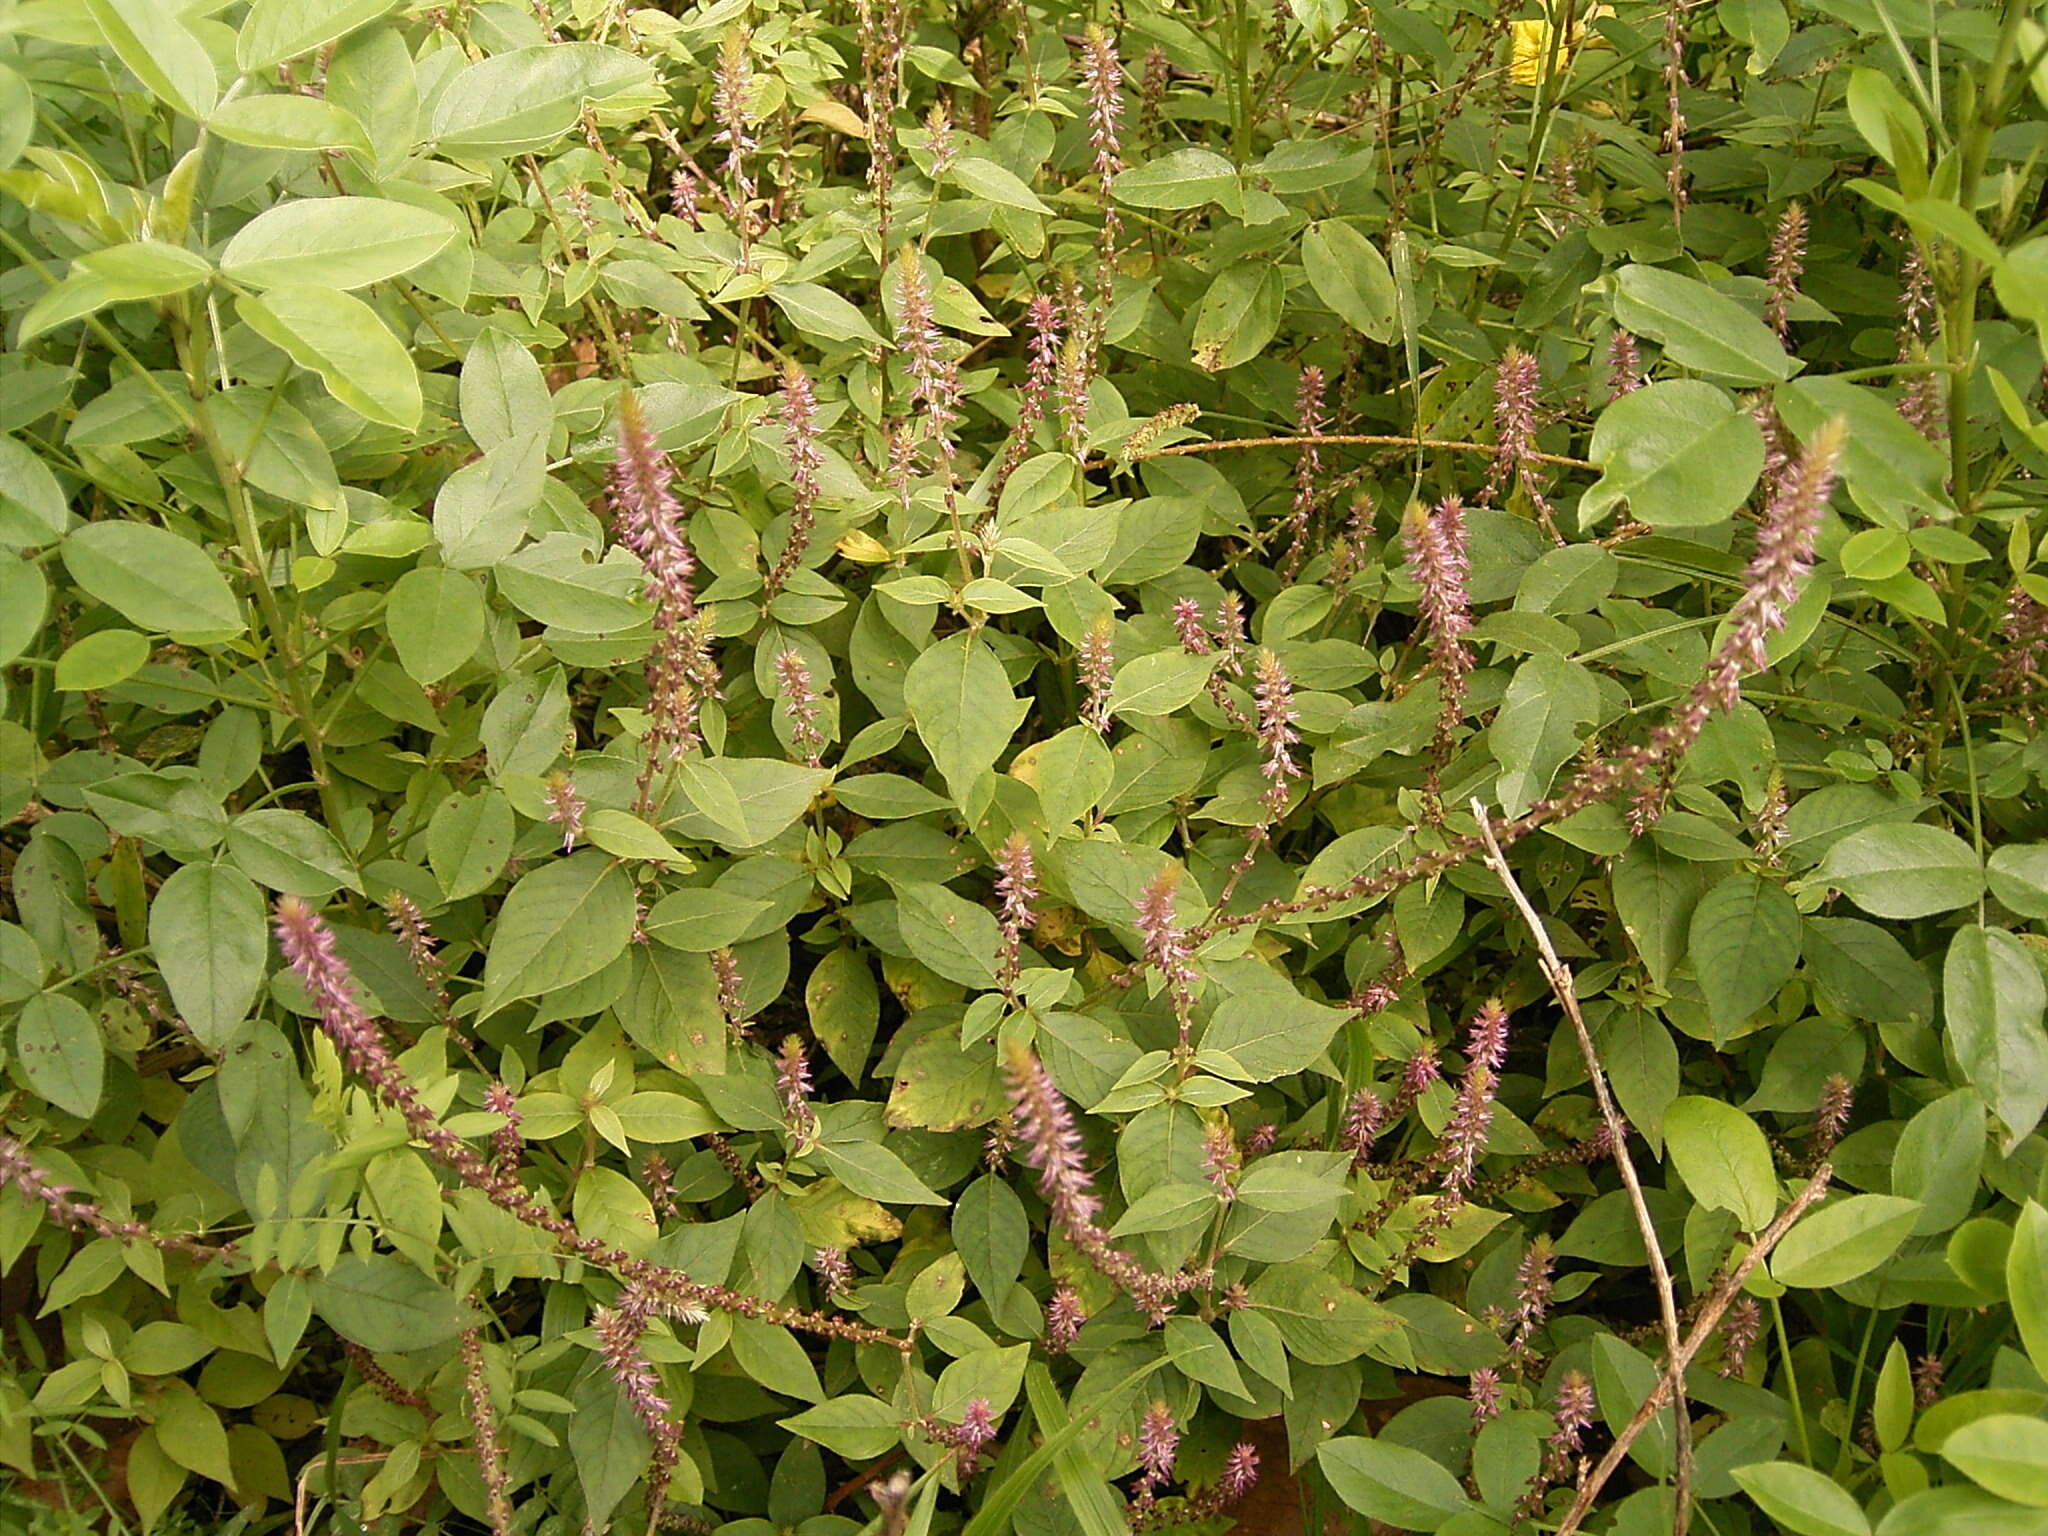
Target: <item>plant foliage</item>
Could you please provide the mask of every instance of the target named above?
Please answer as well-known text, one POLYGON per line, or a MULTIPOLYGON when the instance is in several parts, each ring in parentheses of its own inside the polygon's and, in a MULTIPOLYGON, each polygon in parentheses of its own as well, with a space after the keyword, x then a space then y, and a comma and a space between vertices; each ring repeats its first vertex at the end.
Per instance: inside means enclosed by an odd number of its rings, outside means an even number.
POLYGON ((0 1174, 0 1524, 37 1531, 1103 1535, 1175 1525, 1410 1531, 2041 1532, 2048 1457, 2048 764, 2043 500, 2047 33, 2024 0, 1515 6, 1232 0, 1117 5, 403 0, 0 0, 0 1174))

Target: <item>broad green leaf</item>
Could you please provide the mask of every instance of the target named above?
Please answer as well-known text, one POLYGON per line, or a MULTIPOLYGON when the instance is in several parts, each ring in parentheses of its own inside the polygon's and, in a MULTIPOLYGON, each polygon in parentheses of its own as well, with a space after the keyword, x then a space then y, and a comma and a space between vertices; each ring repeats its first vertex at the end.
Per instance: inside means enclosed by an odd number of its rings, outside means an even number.
POLYGON ((566 1434, 586 1518, 603 1530, 620 1500, 646 1476, 652 1443, 638 1413, 598 1358, 593 1357, 576 1383, 573 1414, 566 1434))
POLYGON ((838 947, 826 954, 812 971, 805 984, 805 1005, 812 1032, 834 1063, 853 1083, 861 1082, 879 1023, 879 993, 866 954, 851 947, 838 947))
POLYGON ((241 97, 223 104, 212 116, 209 126, 215 135, 230 142, 262 148, 311 151, 349 148, 366 154, 371 150, 367 131, 353 115, 321 98, 282 93, 241 97))
POLYGON ((831 779, 831 771, 765 758, 693 758, 682 763, 675 778, 684 804, 669 807, 673 818, 664 828, 673 837, 711 842, 732 850, 752 849, 770 841, 797 821, 831 779))
POLYGON ((539 622, 580 634, 600 634, 630 628, 646 619, 649 611, 641 596, 646 579, 639 562, 622 553, 602 562, 585 559, 586 544, 574 535, 555 532, 497 564, 492 568, 501 593, 519 610, 539 622))
POLYGON ((63 537, 70 517, 65 496, 54 474, 30 448, 11 436, 0 435, 0 547, 37 547, 63 537))
POLYGON ((1053 210, 1038 198, 1024 181, 994 160, 974 155, 965 155, 956 160, 947 173, 947 177, 976 198, 991 204, 1050 214, 1053 210))
POLYGON ((236 63, 243 72, 256 73, 318 49, 393 9, 398 0, 253 0, 236 39, 236 63))
POLYGON ((372 197, 333 197, 283 202, 263 211, 236 233, 220 253, 221 273, 238 282, 261 288, 312 283, 324 289, 357 289, 410 271, 436 256, 456 235, 446 218, 407 203, 372 197))
POLYGON ((1866 1194, 1834 1201, 1804 1216, 1785 1236, 1770 1258, 1770 1273, 1783 1284, 1804 1289, 1824 1289, 1856 1279, 1892 1258, 1914 1227, 1920 1212, 1919 1202, 1895 1196, 1866 1194))
POLYGON ((1256 357, 1278 332, 1286 287, 1279 267, 1265 261, 1247 259, 1225 268, 1213 280, 1193 316, 1190 337, 1194 364, 1209 372, 1231 369, 1256 357))
POLYGON ((0 666, 11 663, 25 652, 42 629, 49 602, 49 585, 38 565, 12 559, 0 560, 0 666))
POLYGON ((1502 769, 1495 790, 1506 816, 1520 816, 1532 802, 1548 792, 1558 770, 1579 751, 1582 727, 1592 724, 1599 714, 1599 690, 1591 671, 1565 657, 1547 654, 1531 657, 1517 669, 1487 735, 1489 750, 1502 769))
POLYGON ((1311 1002, 1289 988, 1251 990, 1227 998, 1217 1006, 1200 1040, 1203 1049, 1222 1051, 1231 1057, 1253 1081, 1264 1082, 1306 1070, 1327 1049, 1343 1021, 1342 1011, 1311 1002))
POLYGON ((435 538, 447 566, 460 571, 491 569, 512 553, 527 535, 530 514, 541 503, 547 482, 545 434, 537 432, 509 437, 489 447, 481 457, 454 471, 442 484, 435 498, 432 520, 435 538))
POLYGON ((1668 380, 1627 394, 1610 404, 1599 416, 1587 452, 1604 473, 1580 501, 1580 528, 1593 527, 1624 502, 1631 516, 1654 527, 1700 527, 1722 522, 1739 508, 1755 485, 1764 463, 1764 441, 1756 421, 1723 389, 1700 380, 1668 380))
POLYGON ((965 630, 949 636, 921 652, 903 677, 905 709, 958 805, 965 804, 981 774, 992 769, 1030 705, 1015 698, 1000 662, 984 642, 965 630))
POLYGON ((815 1148, 815 1155, 850 1191, 885 1204, 950 1204, 949 1198, 933 1192, 902 1159, 878 1142, 862 1140, 822 1142, 815 1148))
POLYGON ((528 349, 497 326, 487 326, 477 335, 464 360, 460 376, 459 397, 462 425, 479 448, 488 451, 507 441, 532 435, 544 440, 554 421, 554 406, 541 371, 528 349))
POLYGON ((843 296, 820 284, 801 282, 777 283, 769 292, 769 298, 801 333, 831 343, 883 344, 884 339, 861 310, 843 296))
POLYGON ((28 1000, 15 1020, 13 1049, 29 1089, 68 1114, 89 1119, 101 1101, 105 1065, 105 1048, 97 1021, 77 1001, 60 993, 42 993, 28 1000))
POLYGON ((1615 277, 1614 311, 1617 325, 1662 344, 1668 359, 1729 384, 1752 387, 1770 385, 1790 378, 1802 365, 1787 356, 1774 333, 1744 306, 1694 278, 1659 268, 1630 263, 1622 267, 1615 277))
POLYGON ((1384 257, 1368 238, 1341 220, 1313 223, 1303 235, 1303 263, 1315 293, 1347 324, 1374 342, 1391 343, 1398 327, 1397 299, 1393 279, 1384 257))
POLYGON ((205 46, 179 18, 176 9, 157 0, 85 0, 85 7, 118 59, 154 94, 187 118, 204 119, 212 110, 218 95, 218 76, 205 46))
POLYGON ((647 63, 624 50, 593 42, 567 42, 514 49, 472 62, 455 75, 437 99, 428 135, 444 156, 502 157, 544 148, 574 126, 585 101, 602 101, 646 84, 651 72, 647 63))
POLYGON ((948 979, 977 990, 994 986, 1002 935, 996 919, 984 908, 933 882, 908 882, 898 887, 898 927, 904 944, 921 964, 948 979))
POLYGON ((1835 1481, 1807 1467, 1787 1462, 1769 1462, 1733 1469, 1733 1478, 1766 1515, 1795 1536, 1868 1536, 1872 1528, 1855 1499, 1835 1481))
POLYGON ((2013 934, 1971 923, 1956 930, 1949 944, 1943 970, 1943 1008, 1950 1050, 1966 1078, 2006 1127, 2006 1151, 2029 1134, 2048 1110, 2048 1029, 2042 1021, 2048 993, 2039 968, 2013 934))
POLYGON ((874 1396, 855 1394, 831 1398, 789 1418, 778 1421, 779 1427, 819 1444, 852 1461, 865 1462, 884 1455, 897 1445, 904 1431, 898 1411, 874 1396))
POLYGON ((483 641, 488 614, 475 582, 457 571, 436 567, 411 570, 394 583, 387 598, 385 622, 394 648, 407 674, 424 686, 437 683, 464 664, 483 641))
POLYGON ((2004 1268, 2008 1301, 2022 1343, 2037 1372, 2048 1363, 2048 1209, 2028 1197, 2014 1222, 2004 1268))
POLYGON ((1374 1520, 1404 1531, 1434 1531, 1448 1519, 1473 1507, 1454 1476, 1438 1462, 1418 1450, 1383 1439, 1346 1436, 1324 1442, 1316 1451, 1316 1461, 1333 1489, 1348 1507, 1374 1520))
POLYGON ((251 1010, 262 982, 269 953, 263 900, 255 885, 239 872, 223 865, 190 864, 177 869, 164 882, 150 906, 149 935, 155 962, 183 1022, 204 1047, 220 1049, 251 1010))
POLYGON ((199 544, 147 523, 112 520, 87 524, 73 530, 63 542, 64 566, 82 589, 116 610, 142 630, 195 634, 238 635, 245 627, 241 610, 220 570, 199 544))
POLYGON ((419 425, 423 407, 419 376, 405 345, 364 302, 334 287, 297 282, 272 287, 260 296, 243 297, 236 310, 255 332, 288 354, 300 366, 318 373, 336 399, 367 419, 411 431, 419 425))
POLYGON ((597 972, 627 951, 634 925, 634 891, 624 872, 603 854, 587 851, 541 866, 519 880, 501 907, 486 961, 478 1019, 487 1018, 510 1002, 564 988, 597 972))
POLYGON ((405 1353, 450 1343, 473 1321, 467 1307, 440 1284, 403 1260, 383 1253, 366 1256, 349 1253, 311 1283, 312 1309, 344 1338, 375 1353, 405 1353))
POLYGON ((1688 955, 1706 998, 1717 1033, 1725 1037, 1769 1003, 1797 966, 1800 949, 1800 917, 1793 899, 1776 883, 1745 872, 1725 877, 1699 900, 1690 920, 1688 955))
POLYGON ((1985 888, 1984 871, 1970 845, 1951 831, 1924 823, 1866 826, 1833 845, 1809 881, 1837 889, 1865 911, 1882 918, 1903 920, 1928 916, 1974 903, 1985 888))
POLYGON ((1132 207, 1165 210, 1192 209, 1211 202, 1227 202, 1238 189, 1236 166, 1212 150, 1193 146, 1175 149, 1144 164, 1118 173, 1111 187, 1115 199, 1132 207))
POLYGON ((1761 1231, 1777 1212, 1780 1192, 1769 1144, 1762 1131, 1746 1113, 1720 1100, 1695 1095, 1674 1099, 1665 1111, 1663 1126, 1667 1157, 1701 1205, 1732 1212, 1749 1232, 1761 1231))
POLYGON ((351 860, 329 831, 303 813, 268 807, 236 816, 227 829, 227 847, 230 858, 243 872, 258 883, 278 892, 314 899, 324 898, 343 888, 361 893, 362 885, 351 860))
POLYGON ((1201 694, 1218 659, 1214 656, 1193 655, 1180 651, 1157 651, 1134 658, 1115 673, 1107 705, 1112 714, 1152 716, 1170 715, 1185 707, 1201 694))
POLYGON ((448 900, 460 900, 488 888, 503 870, 510 855, 516 826, 510 805, 500 791, 487 788, 473 795, 451 795, 437 806, 426 830, 427 859, 448 900))
POLYGON ((2048 1508, 2048 1420, 2017 1414, 1991 1414, 1955 1430, 1942 1445, 1941 1455, 1985 1490, 2031 1508, 2048 1508))
POLYGON ((1686 953, 1693 915, 1706 884, 1700 864, 1676 857, 1651 838, 1632 841, 1611 867, 1610 880, 1616 913, 1650 975, 1660 987, 1667 985, 1673 970, 1686 953))
POLYGON ((2038 843, 2008 844, 1993 851, 1987 862, 1987 872, 1992 896, 2021 917, 2048 921, 2048 843, 2038 843))
POLYGON ((58 659, 53 678, 54 687, 59 691, 83 691, 107 689, 126 679, 148 661, 151 647, 147 639, 133 630, 114 627, 85 637, 72 644, 58 659))

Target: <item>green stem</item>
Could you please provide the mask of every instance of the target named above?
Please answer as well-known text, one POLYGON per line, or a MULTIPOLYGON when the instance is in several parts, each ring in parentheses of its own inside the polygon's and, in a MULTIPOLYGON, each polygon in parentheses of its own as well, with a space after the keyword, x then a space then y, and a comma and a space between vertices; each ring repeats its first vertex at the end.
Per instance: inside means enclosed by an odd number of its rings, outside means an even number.
POLYGON ((1772 1297, 1770 1304, 1780 1348, 1789 1399, 1799 1436, 1804 1464, 1810 1468, 1814 1462, 1812 1447, 1801 1398, 1791 1346, 1779 1299, 1772 1297))

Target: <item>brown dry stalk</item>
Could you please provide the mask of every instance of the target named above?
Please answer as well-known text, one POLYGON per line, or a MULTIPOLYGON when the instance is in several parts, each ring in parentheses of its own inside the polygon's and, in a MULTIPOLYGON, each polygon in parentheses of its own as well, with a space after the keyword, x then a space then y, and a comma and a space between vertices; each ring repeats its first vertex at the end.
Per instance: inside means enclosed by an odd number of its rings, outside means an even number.
POLYGON ((1669 1366, 1665 1383, 1675 1402, 1674 1512, 1673 1536, 1685 1536, 1689 1520, 1692 1450, 1689 1417, 1685 1407, 1678 1303, 1672 1278, 1663 1258, 1655 1226, 1627 1147, 1628 1129, 1617 1108, 1575 994, 1572 973, 1557 954, 1542 921, 1517 882, 1494 835, 1483 804, 1476 796, 1470 803, 1485 847, 1484 861, 1500 879, 1535 940, 1541 971, 1572 1025, 1641 1237, 1644 1243, 1662 1317, 1669 1366))
MULTIPOLYGON (((1256 448, 1306 446, 1369 446, 1429 449, 1494 455, 1498 448, 1495 444, 1456 440, 1438 440, 1395 434, 1291 434, 1260 437, 1189 442, 1145 450, 1129 455, 1134 463, 1154 458, 1256 448)), ((1578 469, 1598 469, 1594 462, 1572 456, 1532 452, 1526 456, 1535 461, 1578 469)), ((1117 462, 1113 457, 1089 462, 1089 468, 1106 468, 1117 462)))
POLYGON ((1705 1344, 1756 1265, 1762 1261, 1812 1203, 1824 1193, 1832 1178, 1832 1166, 1824 1163, 1710 1295, 1698 1315, 1674 1363, 1675 1373, 1663 1375, 1601 1460, 1583 1480, 1572 1503, 1554 1536, 1574 1536, 1598 1493, 1619 1466, 1631 1446, 1670 1397, 1672 1374, 1681 1374, 1705 1344))

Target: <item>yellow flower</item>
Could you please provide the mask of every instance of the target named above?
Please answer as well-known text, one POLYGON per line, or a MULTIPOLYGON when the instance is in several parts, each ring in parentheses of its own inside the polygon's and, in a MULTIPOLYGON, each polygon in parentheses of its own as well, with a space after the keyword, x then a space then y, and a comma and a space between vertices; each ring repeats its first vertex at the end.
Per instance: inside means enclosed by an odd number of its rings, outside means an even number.
MULTIPOLYGON (((1556 28, 1548 18, 1512 22, 1512 59, 1509 78, 1515 85, 1533 88, 1539 86, 1552 51, 1556 28)), ((1589 23, 1614 14, 1612 6, 1596 5, 1573 23, 1568 45, 1560 53, 1560 63, 1568 63, 1570 51, 1580 47, 1611 47, 1601 35, 1588 33, 1589 23)))

